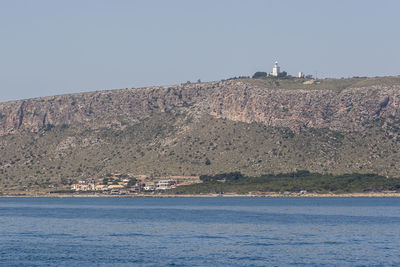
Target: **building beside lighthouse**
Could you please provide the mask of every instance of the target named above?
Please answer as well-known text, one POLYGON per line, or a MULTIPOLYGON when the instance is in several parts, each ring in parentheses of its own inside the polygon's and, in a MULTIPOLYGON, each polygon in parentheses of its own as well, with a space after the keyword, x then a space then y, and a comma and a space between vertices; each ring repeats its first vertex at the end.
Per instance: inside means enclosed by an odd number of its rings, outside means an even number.
POLYGON ((272 71, 270 74, 271 76, 278 77, 280 73, 280 68, 278 64, 278 61, 275 61, 272 71))

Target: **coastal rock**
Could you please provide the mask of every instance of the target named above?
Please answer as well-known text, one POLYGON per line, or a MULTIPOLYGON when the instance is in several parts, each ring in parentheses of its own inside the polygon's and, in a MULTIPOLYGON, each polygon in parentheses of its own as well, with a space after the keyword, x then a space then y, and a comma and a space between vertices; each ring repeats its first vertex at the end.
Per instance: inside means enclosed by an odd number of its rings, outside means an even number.
POLYGON ((358 88, 347 88, 343 90, 328 90, 323 88, 311 90, 300 89, 296 90, 288 90, 284 88, 263 88, 252 85, 245 80, 234 80, 230 81, 163 87, 155 87, 96 92, 31 99, 0 103, 0 135, 16 133, 20 131, 37 132, 41 129, 52 126, 76 124, 97 120, 109 121, 123 117, 131 122, 137 121, 152 115, 156 112, 194 111, 197 115, 208 114, 220 118, 249 123, 256 122, 275 127, 287 127, 297 132, 305 128, 325 128, 338 131, 362 131, 366 129, 365 125, 379 119, 400 119, 400 85, 392 86, 381 86, 377 85, 358 88))

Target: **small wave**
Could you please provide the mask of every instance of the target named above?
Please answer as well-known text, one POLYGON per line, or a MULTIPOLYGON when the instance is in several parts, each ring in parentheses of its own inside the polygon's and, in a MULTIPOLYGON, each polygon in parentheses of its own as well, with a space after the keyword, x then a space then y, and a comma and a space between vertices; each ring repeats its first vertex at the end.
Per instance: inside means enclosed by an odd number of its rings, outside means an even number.
POLYGON ((272 246, 280 244, 278 243, 265 243, 259 242, 255 242, 253 243, 248 243, 244 245, 246 245, 259 247, 263 246, 267 247, 265 246, 272 246))
POLYGON ((116 237, 150 237, 153 235, 138 233, 126 233, 124 234, 110 234, 107 236, 116 237))
POLYGON ((216 236, 206 235, 198 235, 193 237, 196 237, 194 238, 205 239, 225 239, 225 237, 216 236))

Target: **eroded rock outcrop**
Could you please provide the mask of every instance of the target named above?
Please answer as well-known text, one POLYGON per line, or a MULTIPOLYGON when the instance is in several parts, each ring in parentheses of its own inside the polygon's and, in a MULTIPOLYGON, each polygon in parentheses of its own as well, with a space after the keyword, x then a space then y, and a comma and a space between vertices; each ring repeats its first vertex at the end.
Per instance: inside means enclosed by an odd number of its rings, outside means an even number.
POLYGON ((340 91, 330 90, 296 90, 252 88, 243 83, 237 83, 224 86, 210 98, 211 102, 210 106, 211 114, 217 116, 244 122, 261 122, 269 126, 288 127, 295 131, 299 130, 305 127, 320 128, 326 128, 339 131, 361 131, 365 129, 365 125, 378 119, 393 118, 400 119, 400 86, 386 87, 375 86, 360 88, 351 88, 340 91))
POLYGON ((40 98, 0 103, 0 135, 11 134, 20 131, 28 131, 35 132, 48 126, 67 125, 95 120, 110 120, 122 118, 135 122, 149 116, 155 112, 171 112, 193 110, 199 115, 203 113, 232 120, 250 123, 259 122, 269 126, 288 127, 295 131, 299 131, 303 128, 327 128, 338 131, 360 131, 365 130, 365 125, 378 119, 400 119, 400 85, 388 86, 381 86, 377 85, 359 88, 350 88, 342 90, 327 90, 323 88, 310 90, 301 89, 297 90, 288 90, 284 88, 269 89, 253 85, 246 80, 232 80, 230 81, 162 87, 155 87, 95 92, 40 98))

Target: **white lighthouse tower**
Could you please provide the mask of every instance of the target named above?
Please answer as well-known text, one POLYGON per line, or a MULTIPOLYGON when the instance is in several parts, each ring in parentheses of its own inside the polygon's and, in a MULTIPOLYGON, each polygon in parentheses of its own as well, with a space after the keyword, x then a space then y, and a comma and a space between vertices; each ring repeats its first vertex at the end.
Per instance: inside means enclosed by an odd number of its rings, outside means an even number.
POLYGON ((275 61, 271 75, 276 77, 279 76, 280 72, 280 68, 278 64, 278 61, 275 61))

